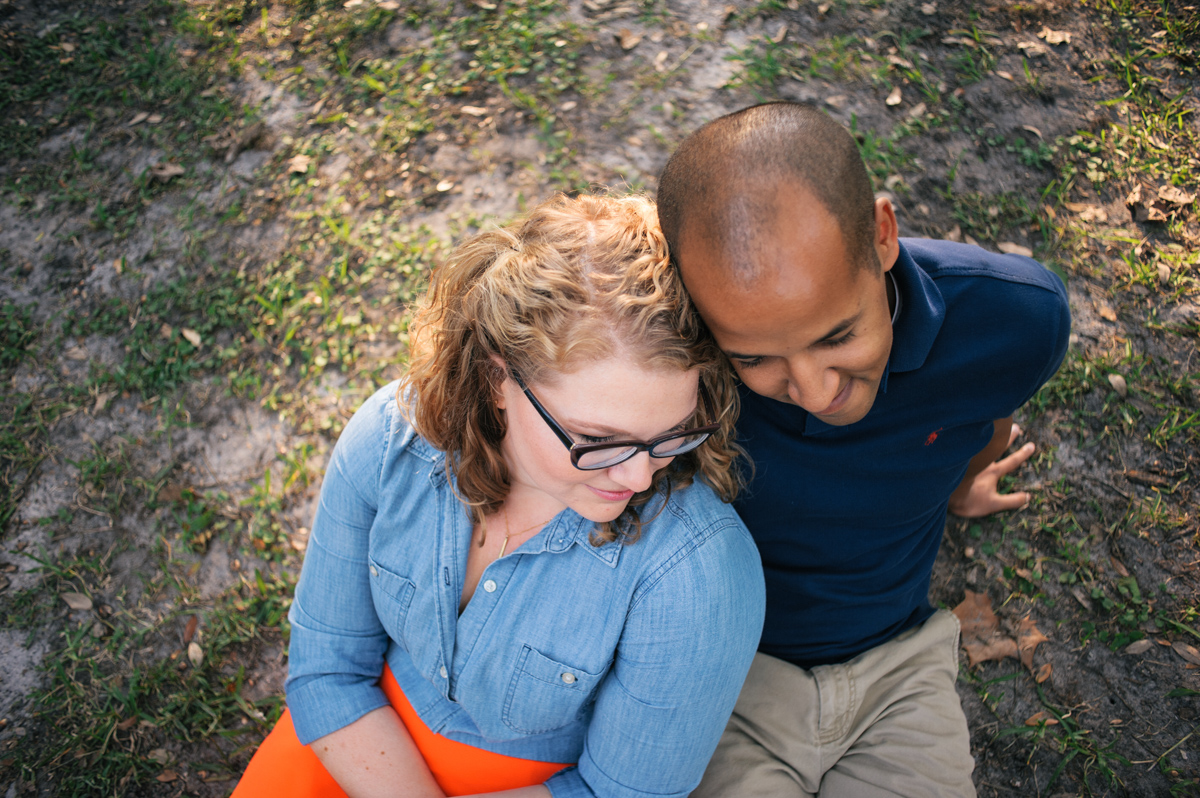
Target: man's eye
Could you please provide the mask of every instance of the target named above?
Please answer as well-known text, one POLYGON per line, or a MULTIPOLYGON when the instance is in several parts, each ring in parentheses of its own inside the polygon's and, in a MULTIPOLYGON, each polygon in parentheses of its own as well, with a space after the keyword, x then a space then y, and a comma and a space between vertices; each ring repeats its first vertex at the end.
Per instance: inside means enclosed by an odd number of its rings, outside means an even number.
POLYGON ((761 364, 763 361, 763 357, 754 357, 752 358, 735 358, 731 360, 738 368, 752 368, 761 364))
POLYGON ((836 347, 847 343, 855 337, 855 333, 853 330, 838 338, 824 342, 827 347, 836 347))

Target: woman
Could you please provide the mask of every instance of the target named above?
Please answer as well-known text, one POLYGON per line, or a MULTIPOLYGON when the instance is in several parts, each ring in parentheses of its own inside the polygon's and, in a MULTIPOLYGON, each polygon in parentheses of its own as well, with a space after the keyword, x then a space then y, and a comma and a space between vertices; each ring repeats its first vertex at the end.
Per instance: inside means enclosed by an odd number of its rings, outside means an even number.
POLYGON ((260 795, 444 796, 503 792, 509 796, 685 796, 698 783, 733 706, 760 636, 764 605, 761 566, 748 534, 728 504, 736 492, 733 382, 718 352, 705 336, 668 258, 652 204, 644 198, 559 197, 536 208, 525 220, 467 241, 438 272, 413 324, 409 375, 368 400, 346 427, 332 455, 290 618, 289 711, 249 766, 234 798, 260 795))

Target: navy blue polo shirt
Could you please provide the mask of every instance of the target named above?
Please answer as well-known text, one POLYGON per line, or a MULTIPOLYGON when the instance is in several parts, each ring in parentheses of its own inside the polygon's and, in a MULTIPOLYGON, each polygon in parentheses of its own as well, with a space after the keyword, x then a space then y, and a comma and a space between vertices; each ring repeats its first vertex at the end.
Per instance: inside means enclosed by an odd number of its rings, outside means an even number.
POLYGON ((964 476, 968 463, 992 438, 994 420, 1009 417, 1058 369, 1068 345, 1070 321, 1066 290, 1059 278, 1034 260, 944 241, 903 239, 893 273, 901 301, 893 329, 892 350, 875 403, 864 419, 844 427, 829 426, 800 408, 753 394, 743 387, 739 437, 756 464, 755 478, 736 506, 759 546, 766 574, 767 614, 760 650, 804 667, 845 661, 926 620, 933 612, 928 600, 931 571, 943 533, 949 497, 964 476))

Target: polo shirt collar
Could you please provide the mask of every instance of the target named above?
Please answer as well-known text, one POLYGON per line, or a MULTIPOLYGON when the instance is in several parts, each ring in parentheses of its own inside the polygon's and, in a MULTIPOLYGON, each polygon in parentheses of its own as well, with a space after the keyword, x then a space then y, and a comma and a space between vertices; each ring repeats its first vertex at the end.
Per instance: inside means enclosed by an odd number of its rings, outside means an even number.
MULTIPOLYGON (((888 273, 892 277, 896 291, 896 304, 892 320, 893 338, 890 355, 880 382, 879 394, 886 394, 890 373, 916 370, 923 365, 937 337, 945 317, 945 303, 941 293, 931 277, 912 260, 903 242, 898 242, 899 252, 895 265, 888 273)), ((804 435, 817 435, 839 429, 822 421, 809 412, 804 424, 804 435)))

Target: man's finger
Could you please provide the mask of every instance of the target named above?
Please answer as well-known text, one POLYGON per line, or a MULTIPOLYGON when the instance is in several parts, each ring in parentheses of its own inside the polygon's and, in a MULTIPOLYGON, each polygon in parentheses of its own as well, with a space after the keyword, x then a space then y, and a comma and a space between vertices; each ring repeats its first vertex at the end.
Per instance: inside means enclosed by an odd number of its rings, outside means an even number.
POLYGON ((1007 449, 1012 446, 1015 441, 1021 435, 1023 431, 1019 425, 1015 423, 1011 425, 1007 449))
POLYGON ((1001 475, 1008 474, 1015 470, 1022 464, 1031 457, 1035 450, 1035 446, 1031 443, 1027 443, 1012 454, 1005 457, 997 461, 995 465, 997 472, 1001 475))
POLYGON ((1010 494, 996 494, 993 500, 993 512, 1023 509, 1029 502, 1031 498, 1029 492, 1019 492, 1010 494))

